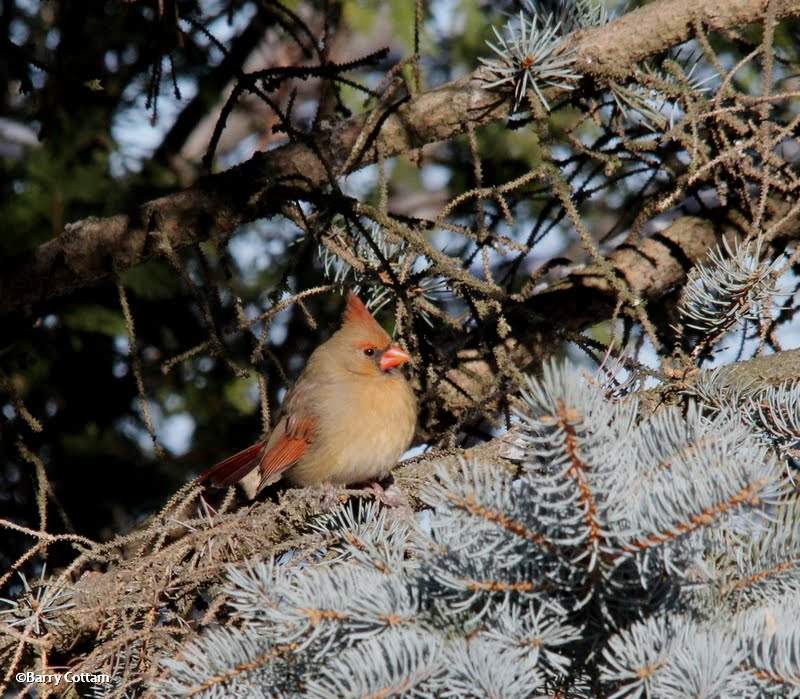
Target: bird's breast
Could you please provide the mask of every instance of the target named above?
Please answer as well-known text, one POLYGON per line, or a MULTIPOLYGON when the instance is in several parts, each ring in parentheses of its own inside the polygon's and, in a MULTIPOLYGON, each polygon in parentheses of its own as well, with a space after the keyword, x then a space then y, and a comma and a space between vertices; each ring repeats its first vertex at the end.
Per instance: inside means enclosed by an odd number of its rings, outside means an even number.
POLYGON ((311 485, 327 481, 341 485, 380 479, 389 472, 412 441, 416 423, 416 402, 412 391, 406 380, 399 376, 350 380, 345 385, 332 386, 330 391, 326 391, 318 407, 317 425, 313 442, 306 454, 286 476, 298 485, 311 485))

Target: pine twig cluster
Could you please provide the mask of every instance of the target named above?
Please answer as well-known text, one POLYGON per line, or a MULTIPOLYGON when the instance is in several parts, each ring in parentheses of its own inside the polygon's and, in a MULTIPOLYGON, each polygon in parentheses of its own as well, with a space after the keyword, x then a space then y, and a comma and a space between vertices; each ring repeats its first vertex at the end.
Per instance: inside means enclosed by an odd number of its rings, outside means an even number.
POLYGON ((501 33, 493 26, 496 43, 491 41, 486 42, 496 57, 480 60, 491 77, 486 87, 513 87, 514 108, 518 109, 530 90, 534 93, 546 110, 551 110, 543 91, 547 86, 571 90, 580 76, 573 67, 575 55, 568 45, 567 39, 572 32, 583 27, 603 25, 608 21, 608 13, 603 3, 596 0, 560 1, 552 11, 529 0, 525 2, 526 8, 517 15, 509 17, 501 33))
POLYGON ((580 697, 799 697, 800 647, 798 593, 800 589, 800 506, 789 495, 784 470, 751 428, 731 411, 708 415, 692 403, 685 412, 671 407, 645 417, 635 396, 611 399, 604 385, 566 365, 547 364, 542 379, 528 381, 517 411, 516 471, 498 464, 465 460, 457 472, 442 469, 423 494, 429 508, 411 520, 375 506, 349 507, 316 521, 328 544, 311 555, 282 557, 231 568, 221 596, 231 618, 191 639, 176 657, 165 658, 152 690, 166 696, 515 697, 559 696, 580 697))

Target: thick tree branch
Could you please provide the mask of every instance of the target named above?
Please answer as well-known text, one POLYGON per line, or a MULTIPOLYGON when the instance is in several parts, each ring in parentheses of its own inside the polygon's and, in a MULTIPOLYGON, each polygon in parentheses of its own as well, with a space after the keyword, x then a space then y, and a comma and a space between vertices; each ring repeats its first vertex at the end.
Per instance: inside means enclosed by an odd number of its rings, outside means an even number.
POLYGON ((726 366, 720 372, 720 380, 724 385, 732 387, 765 386, 775 387, 787 382, 800 380, 800 349, 794 349, 767 356, 758 357, 726 366))
MULTIPOLYGON (((593 264, 575 270, 561 281, 551 285, 542 293, 534 295, 512 312, 511 320, 516 332, 506 343, 507 354, 522 372, 538 364, 563 342, 565 332, 577 332, 611 317, 618 302, 619 292, 611 283, 606 272, 593 264), (552 323, 552 309, 558 309, 558 323, 552 323)), ((724 237, 736 235, 731 225, 720 225, 694 216, 684 216, 677 219, 663 231, 634 245, 626 245, 614 251, 608 258, 611 267, 625 283, 632 296, 644 302, 655 302, 683 283, 689 270, 705 256, 724 237)), ((464 350, 459 356, 459 367, 448 372, 448 379, 458 390, 445 384, 439 388, 450 410, 455 412, 479 405, 490 414, 497 406, 497 379, 493 367, 473 350, 464 350)), ((777 242, 800 238, 800 222, 793 219, 782 226, 776 238, 777 242)))
MULTIPOLYGON (((588 30, 579 37, 577 66, 580 72, 611 77, 623 77, 628 74, 633 64, 668 47, 682 43, 690 37, 694 26, 699 23, 711 30, 739 27, 751 23, 766 13, 770 0, 722 0, 718 2, 703 0, 664 0, 651 3, 619 18, 600 30, 588 30)), ((800 13, 800 2, 796 0, 777 0, 776 19, 800 13)))
MULTIPOLYGON (((662 232, 641 241, 635 246, 624 246, 613 252, 609 258, 610 265, 626 283, 627 287, 634 296, 646 301, 656 300, 683 281, 689 269, 702 259, 718 241, 720 232, 712 222, 692 216, 685 216, 677 219, 662 232)), ((552 286, 545 292, 530 299, 529 305, 533 310, 544 312, 549 308, 558 307, 564 315, 558 327, 576 331, 607 318, 617 302, 618 292, 613 287, 604 271, 593 265, 575 271, 564 280, 552 286)))
MULTIPOLYGON (((664 230, 640 241, 635 245, 623 245, 608 256, 608 262, 634 298, 647 302, 655 301, 682 284, 689 270, 704 258, 711 249, 725 238, 731 239, 742 232, 729 222, 716 222, 693 216, 683 216, 676 219, 664 230)), ((527 306, 532 311, 547 314, 549 309, 558 308, 563 317, 559 323, 559 329, 577 331, 609 317, 618 301, 619 294, 610 281, 606 272, 595 265, 589 265, 573 272, 562 281, 552 285, 544 292, 529 299, 527 306)), ((800 238, 800 218, 789 217, 775 230, 772 242, 776 249, 800 238)), ((773 203, 779 219, 788 208, 786 203, 776 200, 773 203)))
MULTIPOLYGON (((317 153, 303 143, 293 143, 268 152, 259 153, 245 163, 226 172, 206 177, 186 190, 145 203, 133 212, 105 218, 88 218, 68 225, 60 236, 23 256, 0 265, 0 313, 42 302, 107 277, 114 270, 122 270, 149 259, 167 242, 174 250, 203 240, 227 237, 241 224, 278 212, 289 197, 300 197, 327 182, 326 170, 317 152, 337 175, 347 174, 375 160, 377 143, 387 157, 463 133, 469 124, 481 126, 507 117, 509 105, 499 94, 484 89, 478 70, 471 75, 388 107, 335 124, 315 139, 317 153)), ((618 76, 630 73, 640 59, 665 49, 687 38, 694 20, 716 29, 754 22, 764 13, 768 0, 661 0, 626 15, 606 26, 580 32, 573 38, 579 66, 588 74, 618 76)), ((782 0, 778 16, 800 14, 800 0, 782 0)))

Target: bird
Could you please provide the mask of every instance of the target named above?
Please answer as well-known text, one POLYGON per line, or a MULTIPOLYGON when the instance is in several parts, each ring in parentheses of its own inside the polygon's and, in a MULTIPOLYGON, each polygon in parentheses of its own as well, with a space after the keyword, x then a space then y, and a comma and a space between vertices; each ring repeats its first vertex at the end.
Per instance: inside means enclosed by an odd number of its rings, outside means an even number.
POLYGON ((370 482, 379 496, 383 490, 379 485, 411 444, 416 430, 417 402, 412 388, 401 369, 412 357, 391 339, 359 297, 350 291, 339 329, 313 351, 295 384, 286 395, 281 412, 272 431, 263 439, 214 465, 201 474, 199 480, 215 487, 224 487, 238 482, 251 500, 267 486, 283 478, 298 486, 341 486, 370 482))

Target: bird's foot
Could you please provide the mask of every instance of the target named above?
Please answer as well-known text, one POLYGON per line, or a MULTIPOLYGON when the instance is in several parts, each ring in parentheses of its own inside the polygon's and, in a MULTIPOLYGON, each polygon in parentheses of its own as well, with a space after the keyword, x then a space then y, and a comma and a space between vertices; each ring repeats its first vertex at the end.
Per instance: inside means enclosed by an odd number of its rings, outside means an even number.
POLYGON ((385 489, 377 480, 368 486, 367 490, 372 492, 376 500, 389 507, 396 508, 409 507, 409 503, 407 498, 397 487, 394 482, 385 489))
POLYGON ((325 482, 322 484, 323 496, 321 506, 324 511, 333 510, 348 499, 348 496, 340 493, 338 487, 329 482, 325 482))

